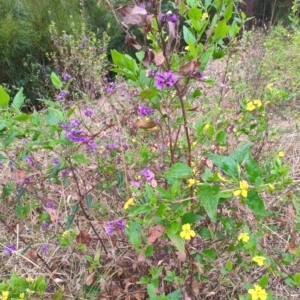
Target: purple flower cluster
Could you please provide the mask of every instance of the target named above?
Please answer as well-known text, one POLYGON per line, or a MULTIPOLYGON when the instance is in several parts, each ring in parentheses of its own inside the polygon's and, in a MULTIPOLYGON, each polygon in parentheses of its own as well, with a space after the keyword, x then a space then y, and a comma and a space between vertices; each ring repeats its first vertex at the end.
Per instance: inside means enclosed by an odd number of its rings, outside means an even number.
POLYGON ((147 75, 148 78, 154 78, 156 74, 156 70, 152 69, 149 69, 147 75))
POLYGON ((200 71, 196 71, 198 72, 195 72, 194 77, 198 79, 202 79, 204 77, 204 73, 200 71))
POLYGON ((138 109, 139 115, 143 117, 150 116, 154 114, 155 110, 150 107, 146 106, 138 105, 138 109))
POLYGON ((61 171, 60 174, 61 178, 67 177, 67 176, 71 174, 71 171, 69 169, 65 169, 61 171))
POLYGON ((155 84, 158 89, 161 90, 164 88, 168 88, 173 87, 176 81, 172 72, 170 71, 166 71, 162 73, 157 73, 156 75, 156 79, 155 84))
POLYGON ((178 20, 178 16, 176 14, 168 13, 166 14, 161 14, 160 19, 161 24, 162 24, 168 21, 176 24, 178 20))
POLYGON ((110 236, 112 235, 114 231, 119 231, 124 232, 125 228, 125 221, 123 220, 113 220, 115 221, 110 221, 106 222, 105 229, 106 234, 110 236))
POLYGON ((31 156, 26 156, 25 159, 24 159, 27 164, 31 164, 33 162, 31 156))
POLYGON ((70 94, 70 92, 66 90, 62 90, 62 92, 61 90, 57 97, 57 100, 61 101, 70 94))
POLYGON ((143 170, 139 172, 139 175, 143 176, 146 180, 146 181, 151 182, 154 178, 155 176, 153 172, 146 168, 143 169, 143 170))
POLYGON ((9 255, 10 255, 15 251, 17 250, 16 245, 12 244, 7 244, 4 248, 4 252, 5 252, 9 255))
POLYGON ((47 201, 47 202, 44 207, 45 210, 50 209, 56 209, 56 207, 54 203, 50 201, 47 201))
POLYGON ((72 78, 71 75, 65 72, 65 73, 62 74, 63 81, 64 80, 66 81, 72 78))
POLYGON ((53 225, 52 223, 45 221, 43 221, 40 227, 40 231, 43 232, 50 227, 54 226, 53 225))
POLYGON ((93 114, 93 110, 89 108, 88 107, 85 111, 84 109, 83 115, 86 117, 91 117, 93 114))
POLYGON ((82 143, 86 144, 86 151, 89 152, 95 152, 97 149, 97 145, 95 141, 89 138, 91 137, 87 136, 82 128, 78 128, 82 121, 78 120, 72 120, 69 125, 63 123, 60 125, 64 130, 66 137, 71 141, 77 143, 82 143))
POLYGON ((113 94, 116 88, 116 86, 115 82, 110 82, 105 88, 106 93, 111 94, 113 94))
POLYGON ((48 252, 48 246, 46 244, 42 244, 40 248, 41 252, 45 253, 44 254, 48 252))
POLYGON ((60 158, 58 157, 54 157, 56 158, 53 158, 51 162, 54 167, 58 165, 60 162, 60 158))

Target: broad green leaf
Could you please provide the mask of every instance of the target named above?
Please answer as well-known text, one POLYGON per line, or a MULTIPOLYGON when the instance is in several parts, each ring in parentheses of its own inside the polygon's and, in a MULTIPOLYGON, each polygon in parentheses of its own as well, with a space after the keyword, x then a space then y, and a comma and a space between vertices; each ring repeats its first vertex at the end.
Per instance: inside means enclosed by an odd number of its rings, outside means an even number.
POLYGON ((247 205, 256 215, 261 216, 265 216, 266 214, 266 212, 263 200, 262 200, 259 195, 256 191, 250 190, 252 191, 248 191, 248 197, 244 199, 247 205))
POLYGON ((195 214, 191 213, 187 213, 182 216, 182 225, 189 223, 194 223, 200 220, 203 220, 204 218, 205 217, 195 214))
POLYGON ((137 247, 141 245, 142 241, 142 229, 141 225, 135 222, 130 222, 126 228, 125 230, 131 244, 135 245, 137 247))
POLYGON ((153 245, 149 245, 145 250, 145 253, 146 257, 152 257, 153 255, 153 245))
POLYGON ((115 65, 119 67, 119 68, 123 68, 128 71, 129 71, 136 76, 138 68, 136 63, 134 59, 130 56, 126 54, 123 54, 113 49, 111 52, 112 59, 115 65))
POLYGON ((2 86, 0 86, 0 105, 1 107, 5 107, 8 106, 8 105, 10 98, 9 94, 8 94, 2 86))
POLYGON ((0 122, 0 131, 7 127, 8 123, 4 121, 2 122, 0 122))
POLYGON ((259 166, 252 157, 250 153, 248 153, 245 159, 245 167, 247 175, 248 178, 251 183, 254 184, 257 182, 257 178, 261 178, 262 176, 262 172, 259 166))
POLYGON ((141 91, 140 96, 140 98, 145 99, 151 99, 157 96, 160 93, 155 89, 149 89, 141 91))
POLYGON ((230 30, 230 26, 225 23, 228 22, 224 19, 219 21, 217 26, 214 31, 214 37, 218 37, 225 38, 230 30))
POLYGON ((181 238, 178 234, 170 233, 172 232, 167 232, 167 234, 169 238, 173 243, 179 252, 184 252, 185 250, 185 240, 181 238))
POLYGON ((131 207, 129 211, 131 216, 140 214, 147 213, 151 211, 151 206, 149 204, 145 204, 143 205, 139 205, 131 207))
POLYGON ((222 169, 226 174, 235 178, 238 178, 239 176, 238 168, 237 165, 236 161, 232 158, 228 156, 220 156, 216 154, 212 154, 212 153, 207 155, 209 159, 211 159, 215 165, 222 169))
POLYGON ((199 200, 201 204, 204 208, 206 212, 210 219, 214 222, 216 222, 217 218, 217 209, 219 201, 220 196, 219 193, 219 189, 220 191, 219 185, 211 185, 205 184, 200 186, 196 195, 199 200))
POLYGON ((27 121, 30 117, 31 119, 31 116, 27 114, 22 114, 20 115, 13 118, 13 119, 17 121, 22 122, 27 121))
POLYGON ((221 130, 217 132, 216 137, 216 142, 220 144, 224 143, 226 140, 228 135, 227 132, 226 132, 222 130, 221 130))
POLYGON ((63 112, 59 111, 58 109, 50 108, 47 111, 46 115, 47 123, 50 125, 56 125, 60 122, 64 120, 63 112))
POLYGON ((297 273, 295 274, 293 279, 295 284, 298 285, 300 285, 300 273, 297 273))
POLYGON ((182 291, 183 290, 180 289, 176 290, 173 292, 167 295, 167 299, 170 300, 181 300, 182 298, 182 291))
POLYGON ((150 204, 152 205, 156 203, 157 201, 157 199, 153 190, 147 182, 145 186, 146 197, 150 204))
POLYGON ((31 115, 31 120, 30 120, 32 125, 39 126, 40 124, 40 116, 38 112, 34 111, 31 115))
POLYGON ((233 151, 229 156, 230 157, 235 160, 238 164, 241 164, 250 150, 250 147, 254 144, 250 142, 247 142, 238 148, 233 151))
POLYGON ((2 143, 4 147, 5 148, 9 146, 18 134, 18 132, 14 131, 10 133, 2 142, 2 143))
POLYGON ((197 20, 201 19, 202 15, 202 11, 198 8, 191 8, 190 10, 189 8, 188 15, 190 19, 193 19, 197 20))
POLYGON ((87 158, 84 154, 76 153, 77 154, 73 154, 71 157, 74 161, 78 163, 86 164, 90 161, 87 158))
POLYGON ((200 62, 201 60, 201 65, 200 67, 202 71, 205 70, 206 67, 214 52, 215 48, 213 45, 212 47, 208 48, 205 52, 201 57, 200 62))
POLYGON ((258 282, 259 286, 263 288, 265 288, 267 285, 269 281, 269 276, 267 272, 266 274, 261 277, 258 282))
POLYGON ((193 33, 185 26, 183 26, 183 31, 184 41, 188 44, 194 44, 196 43, 196 39, 193 33))
POLYGON ((186 2, 190 7, 195 8, 198 6, 199 0, 187 0, 186 2))
POLYGON ((15 96, 13 100, 13 104, 12 102, 13 107, 17 110, 21 110, 20 109, 25 100, 25 98, 23 94, 23 88, 21 88, 15 96))
POLYGON ((156 189, 157 193, 158 191, 162 197, 169 200, 175 199, 174 198, 172 194, 169 190, 166 190, 161 187, 157 187, 156 189))
POLYGON ((193 175, 193 169, 186 164, 182 163, 177 163, 172 166, 164 173, 164 177, 166 178, 181 179, 186 178, 193 175))
POLYGON ((52 72, 50 76, 52 83, 56 89, 62 89, 63 85, 63 84, 59 76, 54 72, 52 72))
POLYGON ((67 219, 65 227, 66 230, 70 229, 71 225, 72 225, 74 220, 79 208, 79 205, 78 204, 74 204, 72 207, 72 212, 71 214, 67 216, 67 219))

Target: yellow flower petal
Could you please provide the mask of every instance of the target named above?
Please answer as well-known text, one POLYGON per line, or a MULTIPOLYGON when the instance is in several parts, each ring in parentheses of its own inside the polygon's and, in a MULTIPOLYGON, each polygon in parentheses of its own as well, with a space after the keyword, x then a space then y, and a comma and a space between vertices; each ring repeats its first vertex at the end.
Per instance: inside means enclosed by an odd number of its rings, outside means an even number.
POLYGON ((242 191, 243 190, 237 190, 233 192, 233 195, 236 196, 240 195, 242 191))
POLYGON ((182 225, 182 230, 185 231, 191 230, 190 229, 191 227, 189 223, 182 225))
POLYGON ((125 210, 129 208, 130 206, 134 206, 135 202, 134 204, 134 200, 135 199, 132 198, 128 199, 124 206, 124 208, 125 210))
POLYGON ((264 260, 265 262, 266 258, 262 256, 256 256, 252 258, 252 261, 257 263, 259 266, 263 266, 264 264, 264 260))
POLYGON ((187 183, 188 187, 192 187, 196 182, 196 180, 194 179, 191 179, 187 180, 187 183))
POLYGON ((202 18, 203 20, 208 18, 208 14, 205 12, 204 14, 203 12, 202 18))
POLYGON ((247 190, 249 186, 248 187, 248 183, 244 180, 242 180, 241 182, 240 180, 239 186, 240 184, 240 189, 243 190, 247 190))
POLYGON ((262 104, 261 100, 257 99, 253 100, 254 105, 258 106, 256 107, 261 107, 262 105, 262 104))
POLYGON ((279 151, 278 156, 282 158, 285 156, 285 152, 283 151, 279 151))
POLYGON ((242 190, 241 193, 242 197, 247 198, 248 193, 247 190, 242 190))
POLYGON ((246 243, 250 240, 250 238, 249 233, 240 233, 238 237, 239 242, 241 240, 246 243))
POLYGON ((246 108, 247 111, 252 111, 256 108, 253 102, 251 101, 252 102, 248 102, 246 108))

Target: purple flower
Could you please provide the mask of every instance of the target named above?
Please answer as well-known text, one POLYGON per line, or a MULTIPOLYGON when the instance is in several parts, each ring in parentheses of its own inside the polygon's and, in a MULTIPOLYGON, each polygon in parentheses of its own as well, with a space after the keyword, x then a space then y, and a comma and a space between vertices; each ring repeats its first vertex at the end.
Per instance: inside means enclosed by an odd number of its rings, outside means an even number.
POLYGON ((141 181, 132 181, 131 184, 134 188, 135 187, 139 188, 141 185, 141 181))
POLYGON ((139 7, 145 9, 145 4, 141 3, 140 2, 139 7))
POLYGON ((53 166, 57 166, 60 162, 60 158, 58 157, 54 157, 56 158, 53 158, 51 163, 52 163, 53 166))
POLYGON ((57 100, 61 101, 70 94, 70 92, 66 90, 62 90, 62 92, 61 90, 57 97, 57 100))
POLYGON ((70 126, 73 127, 78 127, 81 123, 81 121, 76 119, 70 121, 70 126))
POLYGON ((4 247, 4 251, 8 254, 11 255, 13 252, 17 250, 16 245, 12 244, 8 244, 4 247))
POLYGON ((47 202, 44 207, 45 210, 50 209, 55 209, 56 207, 54 203, 50 201, 47 201, 47 202))
POLYGON ((87 143, 89 139, 89 137, 85 135, 83 129, 71 129, 71 130, 66 132, 66 136, 70 141, 74 142, 78 142, 87 143))
POLYGON ((195 72, 195 76, 194 74, 195 78, 200 79, 204 77, 204 73, 199 71, 195 72))
POLYGON ((22 139, 22 143, 25 144, 27 144, 28 140, 26 139, 22 139))
POLYGON ((88 41, 88 39, 85 35, 82 39, 83 44, 84 43, 88 41))
POLYGON ((30 183, 32 180, 32 178, 30 177, 25 177, 23 180, 22 185, 21 183, 21 187, 22 187, 26 184, 30 183))
POLYGON ((161 14, 160 19, 160 23, 162 24, 168 21, 173 23, 177 23, 178 19, 178 16, 176 14, 168 13, 166 14, 161 14))
POLYGON ((155 111, 155 110, 150 107, 146 106, 138 105, 138 109, 139 115, 144 117, 153 115, 155 111))
POLYGON ((77 46, 81 49, 85 48, 83 47, 85 46, 81 43, 77 46))
POLYGON ((178 19, 178 16, 176 14, 172 14, 168 19, 169 21, 173 23, 177 23, 178 19))
POLYGON ((88 108, 85 110, 84 110, 83 114, 85 115, 83 116, 90 117, 93 115, 93 110, 89 108, 88 108))
POLYGON ((25 162, 29 164, 30 163, 32 163, 32 158, 30 156, 26 156, 24 160, 25 160, 25 162))
POLYGON ((160 17, 160 22, 161 24, 166 22, 167 20, 167 14, 161 14, 160 17))
POLYGON ((48 246, 46 244, 42 244, 44 245, 41 245, 40 249, 43 253, 47 253, 48 251, 48 246))
POLYGON ((63 37, 64 39, 68 39, 70 37, 66 34, 64 34, 63 37))
POLYGON ((109 143, 111 144, 106 145, 106 148, 109 150, 114 150, 119 148, 119 146, 118 145, 114 143, 109 143))
POLYGON ((105 232, 110 236, 112 235, 114 231, 119 231, 124 232, 125 228, 125 221, 123 220, 113 220, 115 221, 110 221, 106 222, 105 228, 105 232))
POLYGON ((105 87, 105 91, 109 94, 111 94, 115 91, 116 85, 114 82, 111 82, 105 87))
POLYGON ((151 1, 148 1, 147 3, 147 7, 151 7, 152 5, 151 1))
POLYGON ((86 152, 96 152, 97 148, 98 148, 97 144, 95 140, 91 140, 87 143, 86 144, 86 152))
POLYGON ((61 178, 62 177, 66 177, 71 174, 71 171, 68 169, 64 169, 66 170, 62 170, 60 173, 61 178))
POLYGON ((155 84, 159 90, 162 90, 164 88, 168 88, 172 87, 175 83, 175 79, 173 74, 171 71, 167 71, 163 73, 157 73, 156 75, 156 79, 155 84))
POLYGON ((153 172, 146 168, 144 169, 143 170, 139 172, 139 174, 145 177, 146 181, 150 182, 154 179, 154 175, 155 176, 153 172))
POLYGON ((156 74, 156 70, 152 69, 149 69, 147 75, 148 78, 154 78, 156 74))
POLYGON ((72 78, 71 75, 65 72, 65 73, 62 74, 63 80, 67 81, 68 80, 72 78))
POLYGON ((52 224, 46 221, 43 221, 40 227, 40 231, 42 232, 46 230, 48 228, 50 228, 48 227, 52 224))

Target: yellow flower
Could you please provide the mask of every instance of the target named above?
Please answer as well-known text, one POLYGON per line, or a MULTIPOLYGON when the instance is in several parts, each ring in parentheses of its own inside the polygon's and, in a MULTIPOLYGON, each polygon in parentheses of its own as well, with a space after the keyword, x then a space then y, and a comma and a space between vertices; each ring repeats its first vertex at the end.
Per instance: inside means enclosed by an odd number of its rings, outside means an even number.
POLYGON ((247 103, 246 110, 249 111, 253 111, 255 109, 255 105, 254 105, 253 101, 251 101, 247 103))
POLYGON ((248 194, 248 190, 247 192, 249 185, 248 187, 248 183, 244 180, 242 180, 241 182, 240 180, 239 186, 240 184, 240 189, 235 191, 234 190, 234 194, 233 192, 234 196, 237 196, 241 194, 242 196, 242 197, 246 198, 248 194))
POLYGON ((124 206, 124 209, 128 209, 130 206, 134 206, 135 204, 134 200, 135 199, 132 198, 128 199, 124 206))
POLYGON ((266 258, 262 256, 256 256, 252 258, 252 261, 257 263, 259 266, 263 266, 264 264, 264 260, 266 260, 266 258))
POLYGON ((282 158, 285 156, 285 152, 283 151, 279 151, 278 156, 282 158))
MULTIPOLYGON (((29 283, 34 283, 35 279, 30 277, 29 277, 25 279, 27 280, 26 281, 29 283)), ((63 235, 64 237, 64 233, 65 233, 64 231, 63 235)))
MULTIPOLYGON (((68 231, 70 230, 67 230, 63 232, 62 236, 64 237, 68 237, 70 232, 68 231)), ((27 280, 27 279, 26 278, 26 280, 27 280)))
POLYGON ((270 184, 268 184, 268 190, 271 192, 273 192, 275 189, 274 185, 270 184))
POLYGON ((191 225, 189 223, 182 225, 182 231, 180 233, 180 237, 184 239, 189 240, 192 238, 190 237, 195 237, 196 234, 195 231, 191 230, 191 225))
POLYGON ((184 50, 185 49, 187 52, 189 50, 189 46, 185 46, 184 50))
POLYGON ((2 298, 3 300, 7 300, 9 295, 9 291, 2 291, 2 298))
POLYGON ((250 238, 249 233, 240 233, 238 237, 239 242, 241 239, 243 242, 248 243, 250 238))
POLYGON ((210 128, 210 124, 206 124, 204 127, 204 130, 208 130, 210 128))
POLYGON ((264 288, 263 290, 259 285, 254 285, 254 289, 249 289, 248 292, 251 296, 251 299, 254 300, 266 300, 267 298, 267 294, 264 288))
POLYGON ((257 106, 257 107, 261 107, 262 105, 262 104, 261 100, 257 99, 255 99, 254 101, 253 99, 253 104, 257 106))
POLYGON ((271 90, 274 84, 272 83, 271 83, 267 85, 266 88, 267 89, 271 90))
POLYGON ((205 12, 204 14, 203 12, 202 18, 203 20, 208 18, 208 14, 205 12))
POLYGON ((24 299, 25 298, 25 294, 24 293, 20 293, 20 297, 19 295, 20 299, 24 299))
POLYGON ((196 180, 194 179, 191 179, 187 180, 187 183, 188 187, 192 187, 196 182, 196 180))

